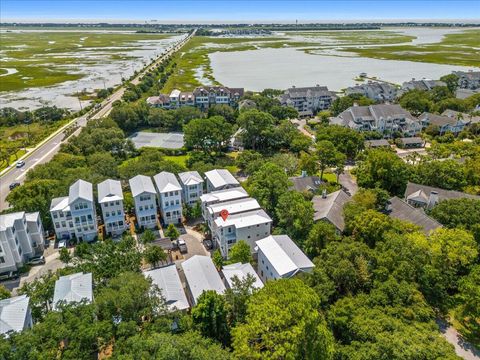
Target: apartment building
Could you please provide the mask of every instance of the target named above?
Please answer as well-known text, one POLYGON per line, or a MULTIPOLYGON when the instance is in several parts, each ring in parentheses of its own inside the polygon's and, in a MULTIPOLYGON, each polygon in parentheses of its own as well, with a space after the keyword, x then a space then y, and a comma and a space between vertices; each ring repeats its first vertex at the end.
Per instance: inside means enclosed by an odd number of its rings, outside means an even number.
POLYGON ((454 71, 453 74, 457 75, 459 79, 458 84, 459 88, 475 90, 480 88, 480 71, 454 71))
POLYGON ((377 102, 390 102, 395 100, 397 96, 397 91, 396 87, 390 84, 383 82, 375 82, 369 81, 368 83, 349 87, 345 90, 345 95, 359 94, 369 98, 377 102))
POLYGON ((264 210, 260 209, 252 211, 228 216, 225 219, 221 217, 217 217, 214 222, 212 232, 212 237, 214 242, 218 247, 225 258, 229 258, 229 252, 232 246, 239 240, 244 240, 250 245, 252 253, 254 252, 256 241, 270 235, 272 220, 264 210))
POLYGON ((135 207, 136 220, 139 227, 152 228, 157 227, 157 218, 156 191, 153 182, 150 177, 142 175, 138 175, 128 181, 134 199, 135 207))
POLYGON ((26 263, 29 259, 42 253, 44 243, 43 228, 38 211, 34 213, 17 212, 8 214, 0 215, 0 272, 16 271, 26 263))
POLYGON ((163 224, 167 225, 171 223, 176 224, 181 223, 182 219, 182 188, 174 174, 169 172, 163 171, 153 177, 158 191, 158 202, 161 214, 163 224))
POLYGON ((292 87, 286 90, 283 95, 280 96, 280 101, 283 106, 289 106, 295 108, 298 112, 300 116, 312 116, 322 110, 328 109, 337 97, 335 93, 331 91, 329 91, 327 87, 317 85, 313 87, 292 87))
POLYGON ((457 134, 463 130, 470 122, 466 119, 455 117, 449 117, 445 115, 439 115, 425 112, 418 117, 422 127, 426 127, 432 125, 438 127, 439 134, 441 135, 447 132, 452 132, 453 134, 457 134))
POLYGON ((434 87, 443 86, 447 86, 445 85, 447 84, 442 81, 438 80, 424 79, 417 80, 413 78, 411 81, 404 82, 401 87, 401 88, 398 93, 399 96, 411 90, 415 90, 428 91, 432 90, 434 87))
POLYGON ((232 188, 240 186, 240 184, 235 178, 228 170, 224 169, 215 169, 205 173, 206 183, 207 192, 211 192, 221 190, 232 188))
POLYGON ((182 195, 184 203, 190 206, 194 205, 201 200, 199 199, 203 194, 203 188, 204 180, 197 171, 188 171, 177 174, 180 179, 180 183, 182 190, 182 195))
POLYGON ((98 201, 100 205, 106 234, 116 237, 124 233, 126 227, 123 199, 123 193, 120 181, 108 179, 98 184, 98 201))
POLYGON ((200 197, 202 208, 202 215, 206 222, 208 217, 207 207, 214 204, 246 198, 250 197, 249 196, 246 190, 241 187, 236 187, 234 188, 228 189, 210 192, 205 194, 200 197))

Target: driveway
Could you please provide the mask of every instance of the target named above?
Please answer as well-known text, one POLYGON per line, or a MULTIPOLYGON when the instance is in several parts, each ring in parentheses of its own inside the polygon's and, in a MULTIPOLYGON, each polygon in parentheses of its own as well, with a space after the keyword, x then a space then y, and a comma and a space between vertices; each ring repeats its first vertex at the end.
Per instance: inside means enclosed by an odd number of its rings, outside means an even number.
POLYGON ((449 324, 443 320, 437 319, 436 321, 442 333, 448 342, 454 346, 456 354, 466 360, 480 360, 480 351, 472 345, 464 340, 454 327, 449 324))
POLYGON ((340 174, 339 179, 340 184, 345 188, 347 189, 351 196, 353 196, 358 190, 358 186, 356 182, 352 177, 348 170, 347 169, 344 173, 340 174))

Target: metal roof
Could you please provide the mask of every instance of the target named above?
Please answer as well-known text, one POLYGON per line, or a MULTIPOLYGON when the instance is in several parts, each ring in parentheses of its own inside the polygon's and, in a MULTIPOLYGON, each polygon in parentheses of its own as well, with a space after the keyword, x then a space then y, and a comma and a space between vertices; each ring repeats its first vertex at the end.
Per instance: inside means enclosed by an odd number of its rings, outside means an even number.
POLYGON ((206 203, 209 204, 215 202, 229 201, 231 200, 244 198, 249 196, 247 192, 244 188, 240 187, 234 188, 215 191, 205 194, 200 197, 202 203, 206 203))
POLYGON ((150 277, 153 284, 157 285, 166 301, 168 308, 173 311, 176 309, 181 310, 187 309, 190 307, 179 276, 175 264, 144 272, 145 277, 150 277))
POLYGON ((205 173, 205 176, 215 188, 217 188, 228 185, 239 185, 239 183, 229 171, 225 169, 215 169, 205 173))
POLYGON ((195 303, 198 298, 204 291, 213 290, 220 294, 223 294, 225 290, 225 286, 220 277, 210 257, 206 256, 194 255, 194 256, 184 261, 181 265, 185 275, 190 291, 191 292, 195 303))
POLYGON ((0 300, 0 334, 5 334, 11 331, 18 332, 23 330, 25 326, 26 320, 29 315, 29 299, 26 295, 18 296, 6 299, 0 300))
POLYGON ((156 185, 159 192, 160 193, 164 193, 174 191, 181 191, 182 189, 177 179, 173 173, 163 171, 153 177, 156 185))
POLYGON ((143 193, 156 194, 155 188, 153 182, 150 177, 149 177, 142 175, 138 175, 129 180, 129 183, 132 194, 132 196, 135 197, 143 193))
POLYGON ((244 263, 246 264, 238 263, 223 266, 222 270, 225 280, 230 288, 234 287, 233 286, 233 279, 236 275, 240 281, 241 280, 245 279, 249 274, 255 278, 255 282, 251 285, 256 288, 262 288, 264 285, 258 275, 255 271, 250 263, 244 263))
POLYGON ((197 171, 188 171, 186 172, 182 172, 178 174, 179 177, 182 184, 187 186, 194 185, 202 184, 204 181, 200 175, 197 171))
POLYGON ((231 215, 259 209, 261 208, 257 200, 249 197, 247 198, 238 199, 231 201, 227 201, 213 204, 207 207, 207 211, 209 212, 210 216, 223 210, 227 210, 231 215))
POLYGON ((60 277, 57 281, 56 280, 53 301, 53 309, 56 309, 57 304, 61 301, 65 301, 66 303, 79 302, 85 299, 90 302, 93 300, 92 281, 92 273, 85 273, 82 272, 60 277))
POLYGON ((93 187, 91 183, 80 179, 70 186, 69 193, 69 202, 67 203, 71 204, 78 199, 82 199, 88 201, 93 202, 93 187))
POLYGON ((98 184, 97 189, 98 187, 98 199, 100 204, 106 202, 119 200, 123 200, 123 193, 120 181, 116 180, 108 179, 98 184))
POLYGON ((60 197, 52 199, 50 207, 50 211, 66 211, 70 210, 69 205, 69 198, 67 197, 60 197))
POLYGON ((216 218, 214 222, 217 227, 222 227, 235 226, 236 229, 243 228, 250 226, 266 223, 270 223, 273 221, 266 212, 262 209, 258 210, 233 215, 228 216, 226 220, 220 217, 216 218))

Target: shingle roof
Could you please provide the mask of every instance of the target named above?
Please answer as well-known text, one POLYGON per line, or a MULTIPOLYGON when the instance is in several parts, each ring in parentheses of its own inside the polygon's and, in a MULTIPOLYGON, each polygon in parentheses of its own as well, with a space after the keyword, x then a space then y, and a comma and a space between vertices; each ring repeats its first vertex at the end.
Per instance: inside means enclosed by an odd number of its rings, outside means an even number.
POLYGON ((220 217, 216 218, 214 222, 217 227, 235 226, 237 229, 255 225, 267 223, 271 223, 272 219, 268 215, 263 209, 258 209, 260 210, 256 210, 238 214, 228 216, 226 220, 220 217))
POLYGON ((178 174, 179 177, 182 184, 186 186, 195 185, 203 183, 204 181, 200 175, 197 171, 188 171, 186 172, 182 172, 178 174))
POLYGON ((422 138, 418 137, 405 137, 397 139, 400 142, 405 145, 412 144, 419 144, 419 143, 423 144, 424 142, 424 140, 422 138))
POLYGON ((364 142, 366 147, 373 147, 371 148, 380 147, 390 147, 390 146, 389 142, 385 139, 377 139, 375 140, 367 140, 364 142))
POLYGON ((215 191, 205 194, 200 197, 202 203, 207 203, 227 201, 248 197, 249 196, 247 192, 244 188, 240 187, 234 188, 215 191))
POLYGON ((130 189, 131 187, 132 196, 135 197, 143 193, 156 194, 155 188, 153 182, 150 177, 149 177, 142 175, 138 175, 129 180, 130 189))
POLYGON ((184 261, 181 265, 185 275, 190 291, 192 294, 195 303, 198 298, 204 291, 213 290, 220 294, 223 294, 225 290, 225 286, 220 277, 210 257, 206 256, 194 255, 194 256, 184 261))
POLYGON ((29 313, 29 299, 26 295, 18 296, 6 299, 0 300, 0 334, 5 334, 11 331, 18 332, 24 330, 26 319, 29 313))
POLYGON ((440 201, 449 199, 464 198, 469 198, 473 199, 480 200, 480 196, 476 195, 473 195, 457 191, 443 189, 424 185, 408 182, 404 195, 405 199, 419 198, 417 200, 425 199, 425 203, 427 201, 430 194, 433 191, 438 193, 438 200, 440 201))
POLYGON ((123 193, 120 181, 116 180, 108 179, 98 184, 98 202, 101 203, 110 201, 123 200, 123 193))
POLYGON ((57 281, 56 280, 53 301, 53 308, 55 309, 60 301, 64 301, 67 303, 76 302, 80 302, 85 299, 89 302, 91 302, 93 298, 92 283, 92 273, 83 273, 82 272, 60 277, 57 281))
POLYGON ((457 122, 457 120, 453 118, 446 116, 434 114, 426 112, 424 112, 419 116, 419 120, 422 121, 428 121, 429 124, 440 126, 451 125, 455 125, 457 122))
POLYGON ((93 185, 89 182, 80 179, 70 186, 69 191, 69 205, 78 199, 82 199, 88 201, 93 202, 93 185))
POLYGON ((304 191, 314 191, 318 189, 324 182, 317 176, 302 176, 298 177, 292 177, 288 179, 293 183, 292 188, 296 190, 301 192, 304 191))
POLYGON ((256 245, 263 253, 280 276, 291 273, 292 276, 299 271, 311 269, 315 266, 311 261, 287 235, 271 235, 263 239, 256 241, 256 245))
POLYGON ((190 307, 187 299, 179 276, 175 264, 144 272, 144 275, 151 278, 153 284, 158 286, 161 291, 162 296, 165 298, 167 306, 171 310, 182 310, 187 309, 190 307))
POLYGON ((322 198, 322 196, 314 196, 312 200, 313 205, 314 209, 314 221, 326 219, 332 223, 335 227, 341 231, 343 231, 345 227, 343 212, 343 207, 346 202, 350 201, 351 197, 342 190, 337 191, 327 195, 326 198, 322 198))
POLYGON ((156 184, 157 188, 160 193, 164 193, 174 191, 181 191, 182 189, 177 179, 173 173, 163 171, 153 177, 156 184))
POLYGON ((250 263, 244 263, 246 264, 238 263, 233 263, 235 264, 226 265, 222 267, 222 272, 227 283, 230 288, 234 287, 233 286, 233 279, 236 275, 239 280, 245 279, 250 274, 255 278, 255 282, 251 285, 256 288, 261 288, 264 286, 263 283, 255 271, 250 263))
POLYGON ((428 234, 431 231, 437 228, 442 227, 442 225, 432 218, 426 215, 424 211, 420 209, 415 208, 397 197, 394 197, 389 200, 388 213, 390 217, 405 221, 412 223, 421 227, 424 233, 428 234))
POLYGON ((215 188, 217 188, 228 185, 239 185, 239 183, 229 171, 225 169, 215 169, 205 173, 205 176, 215 188))

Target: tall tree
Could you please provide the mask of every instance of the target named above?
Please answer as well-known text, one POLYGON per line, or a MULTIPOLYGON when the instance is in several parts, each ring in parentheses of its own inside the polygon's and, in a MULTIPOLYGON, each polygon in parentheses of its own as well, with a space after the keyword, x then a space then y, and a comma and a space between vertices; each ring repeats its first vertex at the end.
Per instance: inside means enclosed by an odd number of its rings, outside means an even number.
POLYGON ((192 310, 192 318, 195 326, 203 336, 212 338, 219 341, 224 345, 228 344, 230 340, 230 332, 227 321, 227 312, 225 300, 223 296, 212 290, 202 292, 197 300, 197 304, 192 310))
POLYGON ((242 136, 244 145, 247 149, 260 150, 264 150, 266 146, 267 140, 274 128, 275 119, 272 115, 253 109, 241 113, 237 120, 239 127, 243 129, 242 136))
POLYGON ((333 143, 327 140, 322 140, 317 142, 316 149, 316 154, 318 159, 320 170, 320 177, 323 178, 324 171, 329 167, 335 167, 338 159, 338 153, 333 143))
POLYGON ((278 226, 295 241, 299 244, 303 243, 307 237, 310 230, 313 224, 313 219, 314 211, 312 203, 304 198, 301 193, 294 191, 288 191, 280 196, 276 210, 276 217, 278 221, 278 226))
POLYGON ((202 150, 206 154, 210 154, 212 151, 219 152, 228 145, 228 142, 233 134, 233 129, 232 125, 225 121, 223 117, 219 116, 215 116, 205 119, 194 119, 184 126, 184 132, 185 146, 190 148, 202 150))
POLYGON ((253 262, 252 253, 252 251, 249 244, 244 240, 239 240, 232 246, 229 252, 229 263, 248 263, 253 262))

